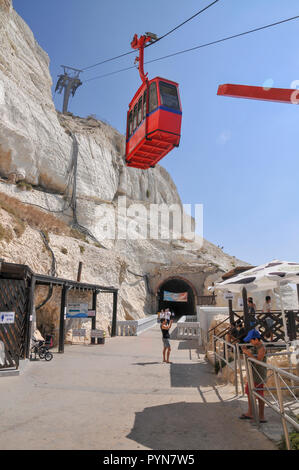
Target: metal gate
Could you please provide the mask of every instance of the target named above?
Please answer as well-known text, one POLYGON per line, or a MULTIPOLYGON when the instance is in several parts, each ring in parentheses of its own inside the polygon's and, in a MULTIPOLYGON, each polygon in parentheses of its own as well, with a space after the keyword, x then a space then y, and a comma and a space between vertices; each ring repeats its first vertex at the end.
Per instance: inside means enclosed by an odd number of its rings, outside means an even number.
POLYGON ((0 279, 0 312, 14 312, 15 314, 14 323, 8 324, 0 323, 0 349, 1 353, 0 360, 0 369, 9 368, 18 369, 20 356, 21 357, 25 358, 28 340, 28 328, 29 322, 28 311, 29 297, 28 280, 0 279))

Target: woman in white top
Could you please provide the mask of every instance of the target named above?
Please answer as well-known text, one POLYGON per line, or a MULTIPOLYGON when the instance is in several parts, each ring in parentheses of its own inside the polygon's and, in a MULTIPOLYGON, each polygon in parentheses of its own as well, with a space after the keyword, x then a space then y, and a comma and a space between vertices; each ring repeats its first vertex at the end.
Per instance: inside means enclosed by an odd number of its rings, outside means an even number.
MULTIPOLYGON (((267 327, 268 333, 270 334, 270 338, 272 342, 273 340, 273 333, 272 328, 274 324, 274 320, 272 318, 268 317, 265 320, 267 327)), ((270 296, 266 296, 265 301, 262 312, 267 313, 271 313, 271 298, 270 296)))

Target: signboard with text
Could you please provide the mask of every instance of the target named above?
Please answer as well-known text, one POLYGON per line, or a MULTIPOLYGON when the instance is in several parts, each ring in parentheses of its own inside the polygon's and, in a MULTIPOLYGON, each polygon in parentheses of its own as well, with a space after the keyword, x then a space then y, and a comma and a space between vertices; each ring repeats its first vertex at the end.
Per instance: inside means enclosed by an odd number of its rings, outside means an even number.
POLYGON ((86 330, 84 329, 73 329, 72 332, 73 337, 76 336, 81 337, 85 337, 86 333, 86 330))
POLYGON ((230 292, 226 292, 225 294, 224 292, 224 299, 229 300, 233 300, 234 298, 234 294, 230 292))
POLYGON ((0 312, 0 324, 13 324, 15 321, 15 312, 0 312))
POLYGON ((88 304, 82 303, 70 303, 67 305, 66 312, 66 318, 88 318, 88 304))
POLYGON ((91 330, 91 338, 103 338, 104 336, 104 330, 91 330))

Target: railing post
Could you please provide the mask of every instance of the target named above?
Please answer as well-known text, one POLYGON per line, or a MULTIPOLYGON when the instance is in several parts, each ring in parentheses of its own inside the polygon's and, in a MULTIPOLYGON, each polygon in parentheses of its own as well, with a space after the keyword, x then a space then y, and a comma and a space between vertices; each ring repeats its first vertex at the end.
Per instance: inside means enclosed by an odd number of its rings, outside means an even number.
POLYGON ((234 345, 234 369, 235 385, 236 395, 238 395, 238 378, 237 369, 238 365, 237 356, 237 345, 234 345))
POLYGON ((216 355, 216 351, 215 342, 214 333, 212 336, 212 347, 214 355, 214 363, 216 367, 216 358, 217 360, 216 355))
MULTIPOLYGON (((221 377, 222 375, 222 363, 221 354, 219 354, 220 358, 219 360, 220 362, 220 367, 221 377)), ((221 348, 221 343, 220 345, 220 350, 221 348)), ((216 347, 217 349, 217 345, 216 343, 216 347)))
POLYGON ((227 383, 229 383, 229 369, 228 362, 229 364, 228 357, 228 346, 227 342, 224 342, 225 355, 225 359, 227 362, 226 367, 227 371, 226 376, 227 383))
POLYGON ((240 351, 240 346, 241 345, 237 344, 237 349, 238 361, 239 367, 240 379, 241 385, 242 393, 243 397, 245 392, 244 389, 244 385, 243 368, 242 359, 242 355, 240 351))
POLYGON ((249 394, 249 398, 251 403, 251 407, 253 412, 253 416, 256 423, 258 427, 260 426, 259 417, 257 410, 257 407, 255 395, 254 396, 253 391, 255 387, 253 378, 252 367, 253 367, 251 362, 245 357, 246 370, 247 376, 248 388, 249 394))
POLYGON ((276 371, 274 371, 274 375, 277 392, 279 402, 279 406, 282 420, 282 423, 284 431, 287 449, 287 450, 291 450, 291 449, 288 430, 287 425, 287 423, 284 417, 284 409, 282 393, 279 381, 278 375, 276 371))

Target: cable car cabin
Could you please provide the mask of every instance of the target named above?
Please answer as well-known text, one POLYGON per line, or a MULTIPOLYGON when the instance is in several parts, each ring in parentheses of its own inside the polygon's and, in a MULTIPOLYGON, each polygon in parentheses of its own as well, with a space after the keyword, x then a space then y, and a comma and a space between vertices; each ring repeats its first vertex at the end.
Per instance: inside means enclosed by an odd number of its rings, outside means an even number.
POLYGON ((142 169, 146 169, 153 167, 175 147, 179 146, 182 114, 181 105, 177 83, 158 77, 142 84, 136 93, 129 106, 129 110, 127 114, 126 159, 127 166, 142 169))

